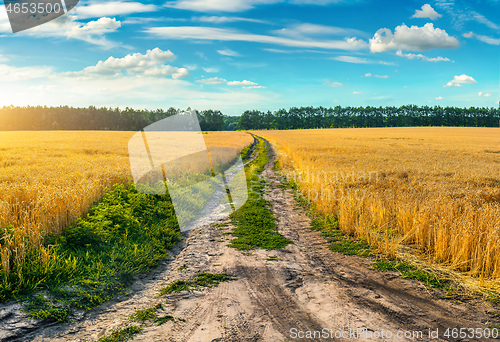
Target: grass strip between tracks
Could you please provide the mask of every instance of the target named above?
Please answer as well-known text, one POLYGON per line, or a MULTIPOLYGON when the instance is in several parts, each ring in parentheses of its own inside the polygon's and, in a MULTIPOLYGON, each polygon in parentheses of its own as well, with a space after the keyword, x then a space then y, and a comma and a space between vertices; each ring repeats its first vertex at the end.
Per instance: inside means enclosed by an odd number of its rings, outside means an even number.
POLYGON ((280 250, 284 248, 289 244, 294 243, 277 232, 278 228, 274 214, 270 207, 270 203, 262 197, 264 190, 264 183, 259 177, 269 159, 265 140, 259 137, 253 136, 259 141, 255 146, 257 156, 251 161, 250 161, 245 169, 249 194, 248 201, 238 210, 231 215, 232 222, 235 228, 231 234, 236 237, 228 246, 241 250, 248 250, 260 248, 268 250, 280 250))

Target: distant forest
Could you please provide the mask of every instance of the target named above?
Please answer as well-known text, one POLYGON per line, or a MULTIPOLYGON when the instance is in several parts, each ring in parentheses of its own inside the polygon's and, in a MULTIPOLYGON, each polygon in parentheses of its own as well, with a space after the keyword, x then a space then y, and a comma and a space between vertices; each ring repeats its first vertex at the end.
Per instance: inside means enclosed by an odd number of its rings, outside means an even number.
MULTIPOLYGON (((282 130, 293 129, 367 127, 461 126, 466 127, 498 127, 500 120, 500 108, 483 108, 473 107, 467 108, 407 105, 399 107, 344 107, 338 106, 334 108, 316 107, 302 107, 263 112, 256 110, 247 110, 240 116, 226 116, 218 110, 207 110, 198 112, 201 129, 205 131, 234 130, 260 130, 273 129, 282 130)), ((106 130, 137 131, 157 121, 182 112, 180 109, 171 108, 167 110, 159 109, 153 111, 147 110, 100 108, 92 106, 87 108, 32 106, 22 107, 6 106, 0 109, 0 131, 25 130, 106 130)))

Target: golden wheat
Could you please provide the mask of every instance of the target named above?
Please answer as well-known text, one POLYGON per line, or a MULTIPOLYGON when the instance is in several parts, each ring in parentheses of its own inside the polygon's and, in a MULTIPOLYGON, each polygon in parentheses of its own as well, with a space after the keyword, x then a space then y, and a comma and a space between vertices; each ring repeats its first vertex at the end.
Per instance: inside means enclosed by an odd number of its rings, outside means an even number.
MULTIPOLYGON (((117 183, 130 183, 131 177, 128 148, 128 142, 135 132, 97 132, 93 131, 63 132, 43 132, 0 132, 0 229, 12 224, 14 231, 8 234, 0 234, 0 250, 2 270, 8 273, 14 260, 16 265, 22 265, 26 249, 30 247, 41 248, 42 258, 47 252, 42 245, 43 237, 51 233, 58 234, 65 228, 88 210, 102 195, 105 188, 117 183)), ((254 141, 250 135, 240 132, 214 132, 202 135, 208 147, 230 147, 240 150, 254 141)))
POLYGON ((447 265, 448 269, 484 279, 500 279, 500 130, 496 128, 381 128, 377 129, 339 129, 284 131, 268 131, 256 133, 272 140, 281 150, 280 159, 290 177, 295 177, 301 184, 301 189, 321 213, 334 215, 338 218, 341 228, 351 234, 365 238, 382 252, 394 257, 403 246, 409 247, 435 264, 447 265))

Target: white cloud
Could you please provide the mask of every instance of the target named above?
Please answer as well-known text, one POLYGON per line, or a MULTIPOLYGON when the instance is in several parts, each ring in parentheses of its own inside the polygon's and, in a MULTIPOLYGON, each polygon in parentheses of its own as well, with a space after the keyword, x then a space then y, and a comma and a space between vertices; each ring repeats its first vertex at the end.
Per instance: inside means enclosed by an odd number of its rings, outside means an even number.
POLYGON ((484 94, 483 92, 479 92, 478 95, 480 98, 482 96, 487 97, 491 97, 491 94, 488 93, 484 94))
POLYGON ((442 17, 442 15, 437 13, 432 7, 432 6, 428 4, 424 4, 421 10, 416 10, 415 14, 411 17, 414 18, 428 18, 432 20, 442 17))
POLYGON ((479 92, 478 95, 479 96, 481 97, 483 94, 483 92, 479 92))
POLYGON ((397 56, 404 57, 410 59, 415 59, 415 58, 424 60, 425 61, 431 62, 448 61, 452 61, 448 58, 440 57, 430 58, 421 54, 415 54, 409 53, 405 54, 400 50, 398 50, 396 54, 397 56))
POLYGON ((160 77, 171 76, 175 79, 185 78, 191 75, 186 68, 179 68, 161 64, 162 63, 175 60, 175 55, 170 51, 162 51, 159 47, 149 51, 144 55, 140 53, 130 54, 122 58, 109 57, 106 61, 100 61, 94 66, 90 66, 78 72, 67 72, 62 74, 63 76, 70 77, 90 78, 97 77, 118 77, 123 76, 123 70, 129 75, 138 75, 148 77, 160 77))
POLYGON ((197 65, 195 64, 184 64, 183 66, 187 69, 191 71, 195 70, 197 69, 197 65))
POLYGON ((188 78, 186 77, 192 76, 191 75, 187 69, 182 68, 178 68, 167 65, 161 65, 163 66, 153 67, 155 68, 146 69, 142 75, 152 77, 161 77, 172 76, 172 78, 177 79, 188 78))
POLYGON ((442 87, 461 87, 462 84, 474 84, 478 82, 473 78, 470 76, 464 74, 459 76, 454 76, 454 79, 449 82, 445 85, 442 87))
POLYGON ((226 80, 221 78, 215 77, 213 78, 198 80, 196 82, 209 85, 225 83, 227 82, 226 80))
POLYGON ((353 92, 353 94, 361 94, 361 92, 355 92, 357 91, 353 92))
POLYGON ((218 53, 222 55, 235 57, 240 56, 241 56, 240 54, 230 49, 225 49, 223 50, 217 50, 218 53))
POLYGON ((498 25, 489 20, 484 16, 480 14, 475 12, 471 12, 470 15, 472 16, 472 20, 474 20, 477 22, 481 23, 490 28, 495 30, 499 30, 500 28, 498 25))
POLYGON ((262 89, 267 87, 261 86, 245 86, 241 88, 246 89, 262 89))
POLYGON ((329 58, 331 59, 344 62, 358 64, 378 64, 389 65, 393 65, 393 63, 382 61, 376 61, 365 58, 350 56, 336 56, 338 57, 329 58))
POLYGON ((302 53, 320 53, 324 54, 329 53, 326 51, 322 51, 306 49, 304 50, 297 49, 291 50, 285 50, 269 48, 263 48, 262 50, 275 53, 289 54, 302 53))
POLYGON ((378 75, 374 75, 374 77, 378 78, 382 78, 386 79, 389 77, 386 75, 382 75, 384 76, 378 75))
POLYGON ((478 40, 491 45, 500 45, 500 39, 498 39, 487 36, 475 34, 472 32, 468 32, 470 33, 465 33, 464 32, 463 37, 468 38, 475 38, 478 40))
MULTIPOLYGON (((475 11, 471 8, 470 4, 475 2, 460 1, 450 0, 437 0, 436 5, 446 11, 449 15, 454 26, 458 30, 462 30, 465 23, 469 21, 474 21, 482 24, 490 28, 497 30, 499 29, 499 26, 486 18, 486 17, 475 11)), ((494 2, 494 0, 489 2, 494 2)))
POLYGON ((219 69, 215 68, 204 68, 203 66, 204 71, 208 73, 215 73, 219 71, 219 69))
POLYGON ((0 64, 0 80, 4 80, 5 82, 9 82, 13 81, 33 79, 46 78, 53 74, 53 68, 45 66, 29 67, 17 67, 11 66, 4 64, 0 64))
POLYGON ((443 100, 443 97, 439 96, 440 97, 436 97, 435 100, 443 100))
MULTIPOLYGON (((106 40, 105 35, 109 33, 116 32, 121 26, 121 22, 113 18, 102 17, 97 20, 84 23, 77 21, 77 16, 70 14, 63 16, 44 24, 15 34, 21 36, 26 35, 30 36, 51 37, 59 37, 77 39, 102 47, 104 49, 109 49, 117 46, 120 44, 106 40)), ((0 32, 7 33, 12 33, 6 11, 0 11, 0 32)))
POLYGON ((365 58, 356 57, 350 56, 339 56, 337 57, 331 58, 338 61, 359 64, 368 64, 373 63, 373 62, 365 58))
POLYGON ((104 34, 116 31, 121 25, 120 21, 113 18, 102 17, 96 21, 91 21, 86 24, 82 24, 74 25, 66 31, 66 36, 69 38, 80 39, 96 45, 100 45, 104 47, 110 47, 111 44, 104 38, 103 39, 104 34), (95 38, 96 35, 101 38, 95 38))
POLYGON ((378 30, 370 41, 370 48, 371 52, 382 52, 392 50, 419 50, 417 51, 430 50, 436 48, 456 48, 460 45, 457 39, 448 35, 444 29, 434 28, 433 23, 426 23, 423 27, 413 26, 409 27, 404 24, 396 27, 394 35, 391 30, 384 28, 378 30))
POLYGON ((300 39, 311 36, 329 35, 346 36, 367 35, 362 31, 352 29, 329 26, 315 24, 305 23, 300 24, 296 24, 291 27, 273 31, 276 34, 295 38, 300 39))
POLYGON ((259 84, 249 81, 245 80, 243 81, 236 81, 228 82, 227 84, 231 86, 254 86, 259 84))
POLYGON ((261 20, 249 18, 236 17, 216 16, 203 16, 199 17, 193 17, 192 20, 203 22, 207 22, 211 23, 218 24, 233 22, 237 22, 241 21, 245 22, 266 23, 268 22, 266 22, 261 20))
POLYGON ((170 39, 176 39, 180 40, 185 39, 210 40, 229 41, 241 41, 280 45, 296 47, 309 48, 335 49, 348 50, 357 50, 368 46, 365 41, 355 38, 346 38, 343 40, 314 40, 306 39, 302 40, 268 35, 263 35, 240 32, 235 30, 207 27, 183 26, 181 27, 154 27, 145 29, 148 33, 159 38, 170 39))
POLYGON ((152 12, 157 10, 159 8, 157 6, 144 4, 137 2, 111 1, 110 2, 100 3, 90 3, 89 5, 85 5, 81 3, 75 8, 74 12, 79 19, 96 18, 105 16, 109 17, 114 16, 126 15, 134 13, 152 12))
MULTIPOLYGON (((175 1, 169 1, 164 5, 167 7, 202 12, 239 12, 248 10, 254 8, 259 5, 265 5, 285 2, 285 0, 233 0, 229 1, 221 0, 177 0, 175 1)), ((319 5, 323 6, 335 3, 340 3, 344 0, 290 0, 289 3, 299 5, 319 5)))
POLYGON ((166 7, 170 7, 187 10, 202 12, 210 12, 214 11, 225 12, 239 12, 247 10, 252 8, 257 5, 266 4, 270 4, 280 2, 283 0, 233 0, 229 1, 221 0, 178 0, 176 1, 168 1, 165 5, 166 7))
POLYGON ((490 94, 484 94, 484 97, 489 97, 492 95, 490 94))
POLYGON ((367 77, 371 77, 373 75, 371 73, 367 73, 363 76, 367 77))
POLYGON ((343 85, 342 83, 338 82, 334 81, 336 82, 327 82, 323 85, 325 85, 329 87, 342 87, 343 85))

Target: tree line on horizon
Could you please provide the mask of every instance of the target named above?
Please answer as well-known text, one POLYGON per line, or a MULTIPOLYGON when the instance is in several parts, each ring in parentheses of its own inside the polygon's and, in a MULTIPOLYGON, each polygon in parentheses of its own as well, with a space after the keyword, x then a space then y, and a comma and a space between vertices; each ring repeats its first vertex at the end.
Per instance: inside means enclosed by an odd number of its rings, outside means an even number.
MULTIPOLYGON (((446 126, 457 127, 498 127, 500 120, 500 108, 486 107, 477 107, 463 108, 453 107, 404 105, 400 107, 345 107, 337 106, 333 108, 317 107, 293 107, 288 110, 284 109, 264 112, 257 110, 247 110, 240 116, 228 116, 217 110, 197 111, 201 129, 205 131, 238 130, 281 130, 294 129, 384 127, 446 126)), ((138 131, 160 120, 184 112, 175 108, 151 110, 143 110, 97 107, 76 108, 67 106, 54 107, 30 106, 24 107, 4 106, 0 111, 0 131, 27 130, 101 130, 138 131)))

